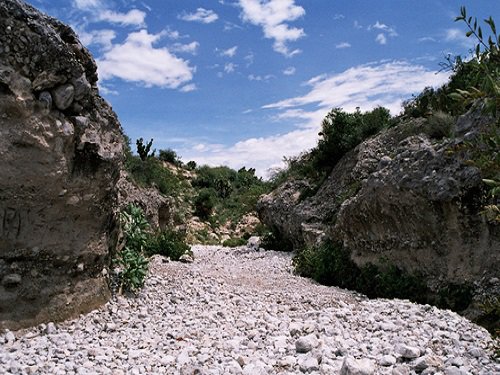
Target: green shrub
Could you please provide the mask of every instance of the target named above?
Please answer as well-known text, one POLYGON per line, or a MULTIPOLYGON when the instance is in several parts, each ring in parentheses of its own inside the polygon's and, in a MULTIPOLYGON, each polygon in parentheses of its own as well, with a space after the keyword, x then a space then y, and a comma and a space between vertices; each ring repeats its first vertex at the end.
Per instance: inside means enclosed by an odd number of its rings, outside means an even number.
POLYGON ((170 163, 175 165, 179 165, 182 163, 181 162, 177 154, 174 150, 170 149, 164 149, 159 151, 159 155, 158 158, 162 161, 170 163))
POLYGON ((246 245, 247 241, 243 238, 231 238, 226 240, 225 240, 222 245, 226 247, 235 247, 242 246, 246 245))
POLYGON ((436 139, 448 138, 452 136, 452 132, 453 126, 455 122, 453 117, 448 114, 441 111, 437 111, 428 117, 424 129, 425 133, 430 137, 436 139))
POLYGON ((144 251, 149 239, 149 225, 144 216, 142 211, 139 207, 132 205, 128 205, 120 214, 120 222, 123 234, 123 248, 116 256, 114 262, 119 268, 118 281, 119 279, 119 294, 124 289, 128 291, 135 292, 143 285, 148 267, 148 262, 144 255, 144 251))
POLYGON ((372 298, 380 297, 393 298, 407 298, 418 303, 427 303, 431 301, 429 291, 422 276, 417 274, 413 275, 407 273, 393 265, 386 265, 376 266, 371 263, 359 268, 351 259, 349 251, 344 248, 342 244, 329 241, 317 247, 304 249, 297 254, 293 260, 295 271, 299 275, 312 278, 322 284, 356 290, 372 298))
POLYGON ((124 248, 120 253, 116 263, 123 268, 122 269, 119 274, 120 285, 119 288, 119 294, 121 294, 123 289, 135 293, 143 286, 148 268, 148 260, 143 255, 143 254, 128 248, 124 248))
POLYGON ((186 165, 187 169, 194 171, 195 170, 197 166, 196 162, 191 160, 192 161, 189 161, 186 165))
POLYGON ((216 192, 212 189, 206 188, 201 190, 200 190, 198 194, 194 200, 194 214, 202 220, 207 220, 212 213, 216 202, 216 192))
POLYGON ((177 261, 182 255, 190 253, 190 247, 185 242, 185 236, 178 231, 168 230, 164 230, 151 237, 151 238, 147 245, 146 251, 149 256, 156 254, 168 257, 172 260, 177 261))
POLYGON ((376 134, 381 130, 389 125, 390 117, 389 111, 384 108, 380 107, 368 112, 362 113, 358 110, 353 113, 348 113, 343 111, 339 108, 334 108, 328 113, 323 121, 322 126, 321 138, 318 142, 318 146, 311 151, 313 167, 314 166, 322 170, 330 171, 343 156, 363 141, 369 137, 376 134))
POLYGON ((163 167, 160 161, 155 158, 148 158, 142 161, 139 157, 131 155, 125 162, 125 167, 134 181, 140 186, 145 187, 155 187, 163 194, 175 197, 187 189, 187 182, 183 180, 171 171, 163 167))

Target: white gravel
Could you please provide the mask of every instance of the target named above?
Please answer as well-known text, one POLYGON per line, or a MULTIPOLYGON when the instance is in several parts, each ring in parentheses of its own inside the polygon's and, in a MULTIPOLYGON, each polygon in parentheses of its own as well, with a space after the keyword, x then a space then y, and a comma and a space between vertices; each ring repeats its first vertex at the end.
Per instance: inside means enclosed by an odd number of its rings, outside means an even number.
POLYGON ((51 323, 23 331, 3 333, 0 337, 0 374, 234 374, 379 374, 500 374, 500 364, 492 358, 492 339, 486 331, 452 312, 399 300, 368 300, 353 292, 317 285, 312 281, 291 275, 291 254, 251 251, 245 248, 231 249, 216 247, 194 246, 195 263, 163 262, 161 257, 153 258, 145 287, 137 298, 117 297, 101 308, 76 320, 55 324, 51 323))

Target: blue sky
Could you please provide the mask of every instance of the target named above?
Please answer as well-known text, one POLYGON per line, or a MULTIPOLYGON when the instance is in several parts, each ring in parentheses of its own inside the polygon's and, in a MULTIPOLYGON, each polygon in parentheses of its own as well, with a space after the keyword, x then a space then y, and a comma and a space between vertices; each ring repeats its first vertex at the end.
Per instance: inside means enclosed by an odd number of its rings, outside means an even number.
POLYGON ((193 160, 201 164, 255 167, 260 176, 267 176, 270 169, 281 166, 283 157, 295 155, 315 145, 322 118, 333 107, 368 110, 378 105, 387 106, 393 114, 399 113, 401 101, 429 86, 438 86, 446 81, 448 73, 439 71, 439 64, 448 53, 466 55, 474 42, 465 38, 465 24, 452 22, 462 5, 479 18, 500 15, 500 0, 453 1, 423 0, 418 1, 392 0, 365 1, 301 0, 28 0, 36 7, 72 26, 93 54, 98 64, 100 92, 110 102, 117 113, 125 131, 132 138, 154 138, 155 149, 172 148, 186 161, 193 160))

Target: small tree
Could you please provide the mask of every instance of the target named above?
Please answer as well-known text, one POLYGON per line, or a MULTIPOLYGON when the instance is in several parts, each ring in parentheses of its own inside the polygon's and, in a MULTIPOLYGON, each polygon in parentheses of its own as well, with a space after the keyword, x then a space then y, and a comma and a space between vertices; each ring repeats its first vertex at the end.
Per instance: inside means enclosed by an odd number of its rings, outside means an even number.
POLYGON ((190 161, 186 164, 186 167, 190 170, 195 170, 197 166, 197 165, 195 161, 192 160, 190 161))
POLYGON ((163 161, 177 165, 180 162, 177 153, 173 150, 169 148, 168 149, 164 149, 159 151, 159 159, 163 161))

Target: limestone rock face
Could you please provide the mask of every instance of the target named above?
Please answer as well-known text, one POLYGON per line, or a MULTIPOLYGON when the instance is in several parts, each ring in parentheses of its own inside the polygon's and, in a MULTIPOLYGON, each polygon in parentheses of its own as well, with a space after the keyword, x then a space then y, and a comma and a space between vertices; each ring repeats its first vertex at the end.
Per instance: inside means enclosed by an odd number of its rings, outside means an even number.
POLYGON ((327 180, 312 194, 307 194, 306 182, 288 182, 260 200, 258 207, 259 216, 264 223, 276 229, 298 249, 325 238, 340 240, 351 252, 351 257, 358 265, 392 263, 406 271, 423 273, 431 287, 451 283, 481 283, 497 275, 500 268, 500 226, 487 221, 481 213, 482 179, 479 169, 467 163, 467 158, 454 150, 495 120, 472 112, 457 119, 454 138, 441 140, 432 139, 425 134, 425 119, 412 120, 366 141, 350 152, 336 165, 327 180))
POLYGON ((131 179, 127 172, 121 171, 117 185, 118 189, 118 199, 120 208, 124 208, 130 204, 134 204, 142 209, 151 227, 156 230, 162 230, 174 226, 174 214, 175 208, 171 198, 164 196, 156 188, 147 188, 139 187, 131 179))
POLYGON ((15 329, 45 321, 61 320, 91 310, 108 300, 109 292, 103 270, 109 262, 109 250, 114 246, 113 231, 116 202, 115 184, 119 174, 123 144, 121 128, 116 116, 110 107, 98 94, 96 66, 94 60, 69 27, 39 12, 20 0, 2 0, 0 4, 0 268, 0 328, 8 327, 15 329))

